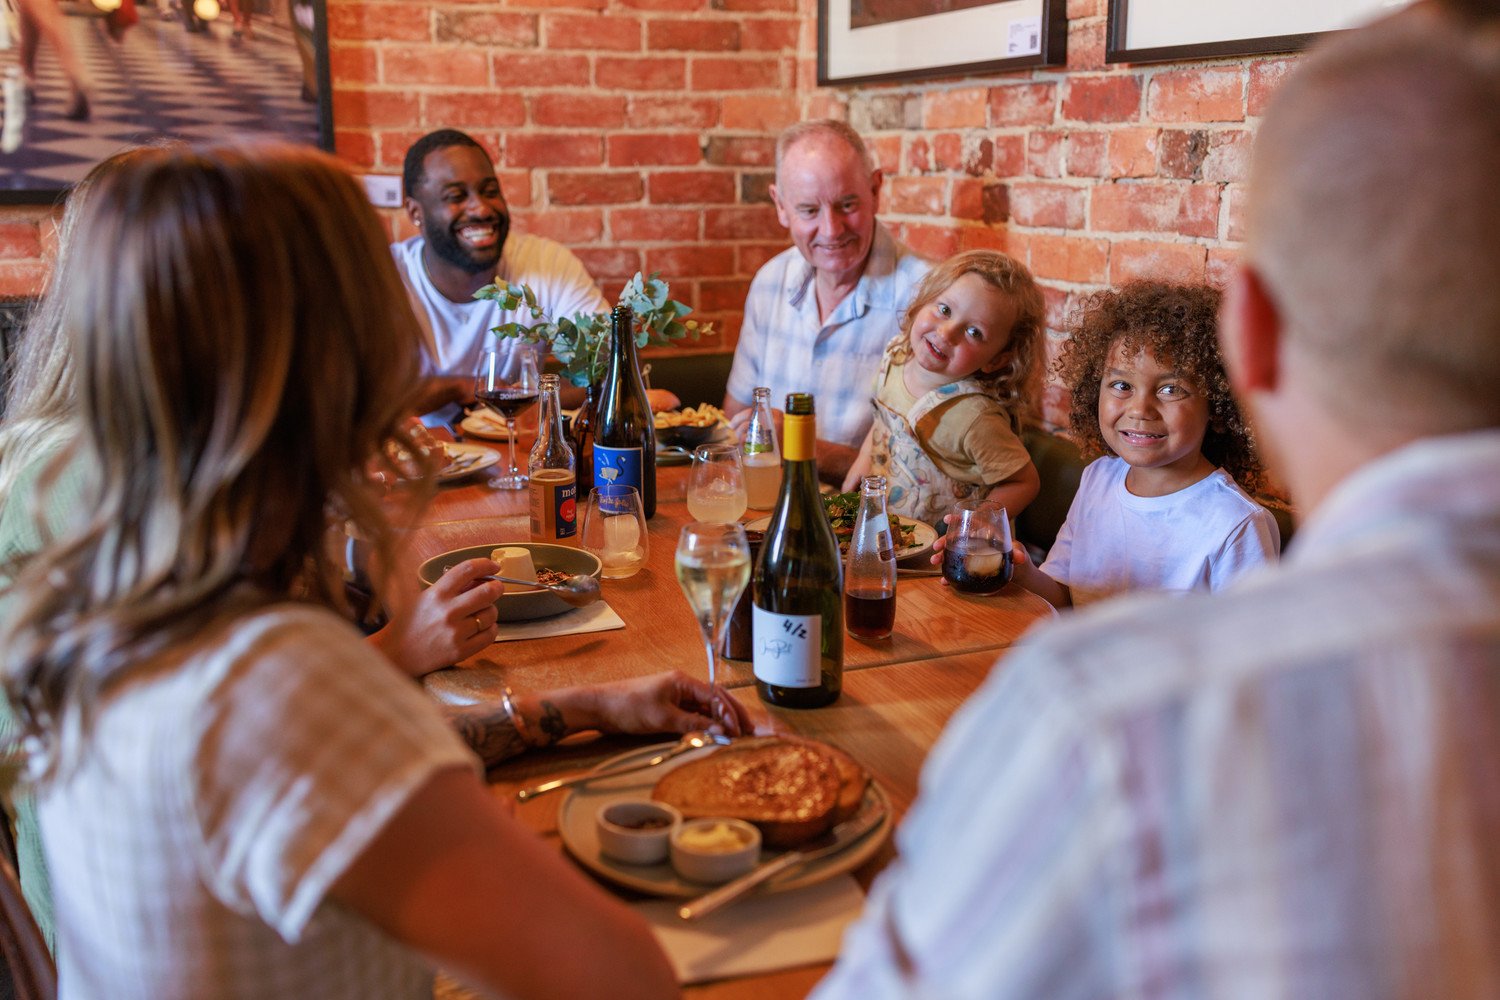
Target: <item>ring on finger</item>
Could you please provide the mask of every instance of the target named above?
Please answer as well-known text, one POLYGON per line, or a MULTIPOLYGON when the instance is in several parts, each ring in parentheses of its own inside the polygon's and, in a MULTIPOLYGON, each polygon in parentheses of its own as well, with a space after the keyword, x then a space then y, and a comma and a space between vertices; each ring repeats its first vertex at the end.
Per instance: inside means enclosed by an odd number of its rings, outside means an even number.
POLYGON ((481 615, 477 615, 474 617, 474 621, 476 628, 476 632, 483 632, 487 627, 484 623, 483 619, 481 615))

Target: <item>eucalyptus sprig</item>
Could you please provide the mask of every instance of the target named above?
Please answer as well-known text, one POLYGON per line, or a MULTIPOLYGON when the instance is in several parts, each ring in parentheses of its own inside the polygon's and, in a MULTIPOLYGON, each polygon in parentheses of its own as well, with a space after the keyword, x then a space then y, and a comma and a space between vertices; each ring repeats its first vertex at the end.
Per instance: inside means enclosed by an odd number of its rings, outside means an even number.
MULTIPOLYGON (((528 345, 545 342, 562 367, 562 373, 573 385, 582 387, 599 382, 605 374, 611 323, 609 312, 581 313, 571 318, 553 318, 541 305, 532 289, 525 285, 494 283, 484 286, 475 293, 475 298, 495 300, 505 312, 524 309, 535 323, 510 322, 493 328, 491 332, 501 338, 518 338, 528 345)), ((624 287, 619 301, 633 309, 636 347, 668 346, 712 332, 712 324, 684 318, 692 311, 688 306, 669 297, 669 285, 655 272, 647 279, 638 272, 624 287)))

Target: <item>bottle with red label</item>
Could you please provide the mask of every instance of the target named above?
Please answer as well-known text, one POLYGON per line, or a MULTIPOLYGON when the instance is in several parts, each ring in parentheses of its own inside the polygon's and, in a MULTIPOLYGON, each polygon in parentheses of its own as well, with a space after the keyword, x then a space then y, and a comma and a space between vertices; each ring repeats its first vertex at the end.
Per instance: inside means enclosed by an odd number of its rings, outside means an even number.
POLYGON ((541 377, 541 404, 537 440, 530 453, 529 495, 531 541, 577 546, 576 510, 577 492, 575 457, 563 429, 559 393, 559 376, 548 374, 541 377))

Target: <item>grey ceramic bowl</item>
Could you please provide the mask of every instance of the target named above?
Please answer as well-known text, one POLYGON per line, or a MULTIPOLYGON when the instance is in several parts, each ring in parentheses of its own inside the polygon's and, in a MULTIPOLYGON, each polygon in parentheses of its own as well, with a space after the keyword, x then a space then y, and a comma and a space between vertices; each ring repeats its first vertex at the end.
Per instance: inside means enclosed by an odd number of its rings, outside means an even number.
POLYGON ((667 860, 669 835, 683 821, 680 812, 670 804, 642 800, 613 803, 599 810, 596 817, 600 854, 624 863, 642 865, 653 865, 667 860), (642 829, 644 822, 653 822, 660 825, 642 829))
MULTIPOLYGON (((444 566, 450 566, 472 558, 488 558, 493 550, 503 547, 524 548, 531 552, 536 570, 550 569, 573 575, 587 575, 599 579, 602 567, 599 559, 588 551, 549 543, 494 542, 490 544, 471 546, 443 553, 422 563, 418 571, 422 586, 431 586, 442 575, 444 566)), ((573 609, 556 595, 546 590, 505 593, 495 601, 499 622, 526 621, 560 614, 573 609)))

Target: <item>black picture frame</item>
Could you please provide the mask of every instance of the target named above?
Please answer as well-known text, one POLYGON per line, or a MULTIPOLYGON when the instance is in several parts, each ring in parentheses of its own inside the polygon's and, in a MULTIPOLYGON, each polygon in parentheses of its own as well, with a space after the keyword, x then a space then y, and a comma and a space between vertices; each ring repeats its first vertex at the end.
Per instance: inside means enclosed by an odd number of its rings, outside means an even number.
MULTIPOLYGON (((976 75, 1066 63, 1067 34, 1066 0, 983 0, 929 13, 903 16, 872 25, 854 26, 851 15, 856 3, 868 4, 869 0, 818 0, 817 83, 821 86, 837 87, 860 84, 976 75), (1036 50, 1017 54, 1005 54, 1013 24, 1019 27, 1023 46, 1034 20, 1036 50), (946 44, 933 44, 924 37, 930 31, 946 36, 946 44), (998 49, 994 56, 980 49, 998 49)), ((898 7, 922 0, 897 0, 898 7)), ((928 0, 946 6, 948 0, 928 0)))
MULTIPOLYGON (((254 37, 241 38, 233 28, 230 0, 224 0, 220 16, 208 21, 189 16, 194 0, 136 0, 139 23, 125 30, 122 42, 106 41, 108 17, 87 0, 66 0, 64 21, 94 78, 87 121, 68 121, 59 102, 70 93, 57 56, 44 40, 38 58, 38 93, 27 101, 19 148, 8 151, 0 145, 0 204, 54 204, 101 159, 129 146, 178 139, 195 143, 271 139, 335 150, 326 0, 238 0, 250 13, 254 37), (174 59, 170 73, 141 72, 145 59, 174 59), (147 52, 130 50, 133 41, 147 52), (220 105, 212 114, 202 109, 220 105)), ((20 83, 17 50, 0 53, 0 80, 9 70, 13 88, 20 83)), ((0 136, 4 127, 4 112, 0 110, 0 136)))
MULTIPOLYGON (((1290 53, 1303 50, 1316 39, 1339 27, 1314 31, 1278 30, 1286 25, 1275 5, 1235 4, 1236 12, 1257 12, 1265 18, 1266 33, 1234 38, 1215 38, 1176 44, 1130 46, 1131 10, 1163 5, 1166 0, 1109 0, 1107 21, 1105 58, 1107 63, 1144 63, 1197 60, 1290 53)), ((1393 7, 1387 0, 1341 0, 1340 18, 1374 16, 1393 7)), ((1198 10, 1212 10, 1213 3, 1199 4, 1198 10)), ((1413 0, 1399 0, 1401 6, 1413 0)))

